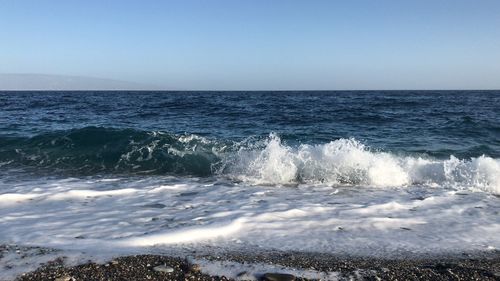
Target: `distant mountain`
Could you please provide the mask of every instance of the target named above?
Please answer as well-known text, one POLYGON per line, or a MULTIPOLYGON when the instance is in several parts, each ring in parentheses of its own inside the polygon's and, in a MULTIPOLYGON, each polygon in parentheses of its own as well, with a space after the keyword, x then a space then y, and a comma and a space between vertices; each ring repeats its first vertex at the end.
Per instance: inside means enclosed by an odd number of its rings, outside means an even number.
POLYGON ((108 79, 77 76, 51 75, 43 74, 0 74, 0 90, 151 90, 156 88, 155 86, 131 82, 108 79))

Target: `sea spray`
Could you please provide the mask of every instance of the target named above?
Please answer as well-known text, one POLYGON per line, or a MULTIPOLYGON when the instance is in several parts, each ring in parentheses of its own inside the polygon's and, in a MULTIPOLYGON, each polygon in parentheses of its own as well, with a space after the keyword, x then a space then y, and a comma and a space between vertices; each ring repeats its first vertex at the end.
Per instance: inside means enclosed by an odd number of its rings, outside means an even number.
POLYGON ((303 144, 295 148, 284 145, 276 134, 271 134, 265 146, 259 150, 241 150, 231 157, 225 171, 219 172, 235 179, 257 184, 272 185, 283 185, 295 183, 361 186, 394 187, 402 187, 412 185, 440 186, 450 188, 468 188, 482 190, 494 193, 500 193, 499 177, 500 173, 500 160, 484 156, 467 160, 460 160, 453 156, 442 160, 408 156, 398 156, 390 153, 373 151, 355 139, 341 139, 318 145, 303 144))

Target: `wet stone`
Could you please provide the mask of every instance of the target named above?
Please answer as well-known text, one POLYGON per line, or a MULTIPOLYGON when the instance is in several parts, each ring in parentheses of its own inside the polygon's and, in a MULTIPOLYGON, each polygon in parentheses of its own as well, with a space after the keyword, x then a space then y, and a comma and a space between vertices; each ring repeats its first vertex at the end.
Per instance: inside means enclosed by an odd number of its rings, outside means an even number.
POLYGON ((165 205, 160 203, 157 203, 153 204, 148 204, 141 207, 146 208, 160 208, 158 209, 164 208, 167 206, 165 205))
POLYGON ((263 280, 266 281, 293 281, 296 279, 294 275, 281 273, 266 273, 265 275, 264 273, 263 280))
POLYGON ((196 264, 192 264, 194 265, 191 265, 190 270, 193 272, 200 272, 201 270, 201 269, 200 265, 196 264))
POLYGON ((55 281, 71 281, 76 280, 73 277, 69 276, 65 275, 67 276, 63 276, 55 278, 55 281))
POLYGON ((241 271, 243 272, 239 272, 236 276, 236 280, 255 280, 255 277, 251 274, 246 271, 241 271))
POLYGON ((243 276, 247 274, 247 271, 241 271, 243 272, 239 272, 237 275, 237 277, 239 277, 243 276))
POLYGON ((166 273, 170 273, 174 272, 174 268, 173 268, 169 266, 163 265, 158 265, 160 266, 155 266, 153 269, 154 271, 166 273))
POLYGON ((182 197, 189 196, 193 196, 198 194, 198 192, 182 192, 184 193, 180 193, 179 196, 182 197))

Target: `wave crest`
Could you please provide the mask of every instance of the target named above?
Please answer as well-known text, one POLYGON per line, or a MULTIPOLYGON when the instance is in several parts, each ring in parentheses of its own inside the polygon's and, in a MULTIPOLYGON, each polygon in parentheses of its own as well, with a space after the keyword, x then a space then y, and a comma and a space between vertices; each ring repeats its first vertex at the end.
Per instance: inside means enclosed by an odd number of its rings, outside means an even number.
POLYGON ((265 146, 260 150, 242 148, 229 158, 222 172, 238 180, 250 182, 257 184, 282 185, 302 183, 313 184, 377 186, 382 187, 394 187, 414 185, 447 186, 446 187, 479 189, 495 193, 500 193, 500 161, 486 156, 482 156, 468 160, 460 160, 453 156, 446 160, 426 159, 420 157, 400 156, 384 152, 372 151, 363 144, 354 139, 340 139, 324 144, 314 145, 304 144, 295 148, 284 145, 276 135, 271 134, 265 146))
POLYGON ((8 165, 25 165, 40 168, 44 168, 89 174, 98 172, 131 173, 173 174, 182 175, 209 176, 212 172, 212 164, 219 162, 218 151, 225 148, 216 142, 210 141, 200 136, 186 134, 178 135, 160 132, 150 132, 127 129, 119 129, 96 127, 86 127, 86 128, 43 134, 30 138, 0 138, 0 162, 8 163, 8 165))
POLYGON ((118 129, 95 127, 84 128, 39 135, 31 138, 15 137, 0 137, 0 166, 9 167, 17 165, 90 174, 99 172, 114 173, 169 174, 183 176, 220 176, 253 184, 278 185, 312 184, 391 187, 421 185, 462 189, 475 189, 500 194, 500 160, 485 156, 468 159, 459 159, 451 155, 446 159, 425 158, 372 150, 355 139, 338 139, 325 144, 288 146, 275 133, 266 138, 250 138, 241 142, 210 139, 191 134, 180 135, 161 132, 150 132, 127 129, 118 129))

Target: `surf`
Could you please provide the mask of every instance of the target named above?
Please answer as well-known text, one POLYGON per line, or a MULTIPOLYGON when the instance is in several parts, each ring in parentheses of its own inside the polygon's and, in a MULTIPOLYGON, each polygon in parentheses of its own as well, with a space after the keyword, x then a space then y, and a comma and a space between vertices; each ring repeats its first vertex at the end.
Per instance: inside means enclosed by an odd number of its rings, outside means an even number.
POLYGON ((54 171, 74 173, 81 175, 105 174, 158 175, 171 175, 183 177, 222 177, 234 181, 257 185, 273 185, 280 186, 301 184, 339 186, 369 186, 385 188, 424 185, 430 187, 439 187, 459 189, 480 190, 496 194, 500 194, 500 160, 484 155, 467 159, 460 159, 452 155, 442 159, 425 155, 415 155, 398 153, 372 148, 353 138, 332 140, 328 143, 291 145, 282 140, 278 134, 272 133, 264 137, 250 137, 239 141, 224 139, 209 138, 193 134, 175 134, 166 132, 98 127, 87 127, 83 128, 54 132, 28 137, 0 137, 0 161, 3 168, 22 167, 33 167, 54 171))

